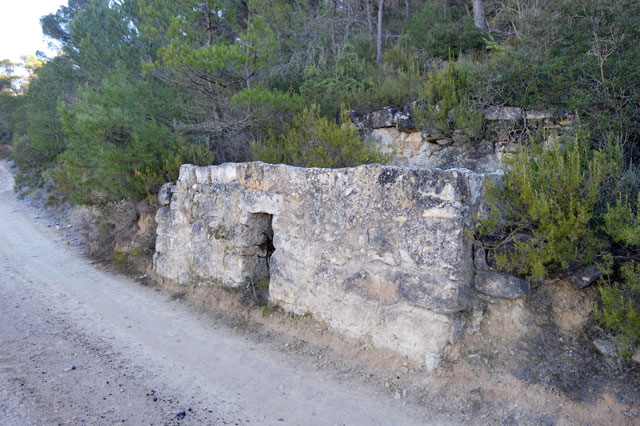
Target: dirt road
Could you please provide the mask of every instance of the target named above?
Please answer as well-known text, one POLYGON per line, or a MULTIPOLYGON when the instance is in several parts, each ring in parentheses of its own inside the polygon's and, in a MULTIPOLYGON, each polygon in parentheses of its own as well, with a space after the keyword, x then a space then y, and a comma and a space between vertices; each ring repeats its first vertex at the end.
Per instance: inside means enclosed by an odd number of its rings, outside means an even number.
POLYGON ((238 333, 162 292, 107 273, 93 266, 75 250, 68 247, 54 230, 38 223, 15 198, 12 188, 13 180, 5 161, 0 166, 0 425, 42 424, 132 424, 393 425, 425 424, 425 418, 412 408, 361 383, 342 380, 297 361, 286 353, 238 333))

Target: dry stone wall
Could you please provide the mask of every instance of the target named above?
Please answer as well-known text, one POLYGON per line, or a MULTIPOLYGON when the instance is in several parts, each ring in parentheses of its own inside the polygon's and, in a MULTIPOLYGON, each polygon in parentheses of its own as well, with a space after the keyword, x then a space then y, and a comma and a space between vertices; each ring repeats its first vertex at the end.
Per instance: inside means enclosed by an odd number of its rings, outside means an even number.
POLYGON ((269 281, 269 301, 300 315, 308 312, 338 330, 354 337, 368 338, 377 346, 390 348, 423 362, 427 368, 435 368, 464 326, 464 313, 477 303, 474 281, 473 245, 468 233, 478 201, 482 177, 466 170, 435 170, 369 165, 346 169, 309 169, 259 163, 231 163, 203 168, 183 164, 178 182, 164 186, 158 198, 164 206, 157 213, 158 232, 154 265, 157 274, 184 284, 214 285, 233 288, 269 281))
POLYGON ((496 173, 501 171, 503 158, 514 153, 517 145, 531 135, 539 132, 548 138, 554 138, 561 134, 570 133, 574 125, 571 116, 559 116, 543 111, 528 111, 513 107, 490 107, 484 113, 485 138, 471 143, 464 140, 462 131, 458 130, 451 135, 444 135, 434 129, 417 129, 412 117, 416 102, 407 104, 403 109, 387 107, 362 115, 352 112, 351 119, 364 137, 374 142, 378 149, 383 152, 393 154, 394 165, 421 168, 465 168, 478 173, 496 173))

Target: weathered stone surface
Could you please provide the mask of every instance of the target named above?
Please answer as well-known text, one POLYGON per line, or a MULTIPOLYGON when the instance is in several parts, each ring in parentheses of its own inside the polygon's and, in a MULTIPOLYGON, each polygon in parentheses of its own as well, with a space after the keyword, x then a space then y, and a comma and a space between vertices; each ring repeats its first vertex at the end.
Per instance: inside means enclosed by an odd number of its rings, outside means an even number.
POLYGON ((411 115, 403 111, 399 111, 394 114, 393 120, 398 130, 404 130, 413 129, 415 126, 414 122, 412 119, 411 115))
POLYGON ((161 206, 168 206, 170 203, 173 189, 175 188, 175 184, 173 183, 165 183, 161 188, 159 191, 158 196, 158 201, 161 206))
POLYGON ((570 276, 567 279, 577 288, 584 288, 591 284, 598 279, 603 276, 603 273, 594 265, 584 267, 580 268, 572 272, 570 276))
POLYGON ((640 347, 638 347, 634 353, 632 357, 632 359, 635 363, 640 365, 640 347))
POLYGON ((356 337, 369 337, 377 345, 394 349, 420 360, 430 367, 435 366, 449 343, 454 323, 449 314, 467 309, 472 299, 473 260, 471 242, 465 237, 473 212, 474 192, 467 171, 403 169, 389 166, 370 165, 349 169, 307 169, 259 163, 242 163, 208 167, 182 166, 169 207, 161 208, 157 214, 158 230, 154 266, 158 274, 185 284, 198 282, 237 288, 251 282, 270 280, 269 297, 285 309, 298 313, 310 312, 335 328, 356 337))
POLYGON ((606 339, 595 339, 592 343, 597 352, 601 354, 605 358, 605 362, 611 366, 614 366, 619 363, 619 359, 617 354, 617 350, 614 344, 610 341, 606 339))
POLYGON ((375 129, 377 128, 392 127, 396 125, 395 117, 396 113, 401 112, 397 109, 392 107, 386 107, 371 112, 363 116, 362 121, 365 128, 375 129))
POLYGON ((439 168, 443 169, 460 168, 465 168, 478 173, 495 173, 502 170, 500 159, 503 153, 495 150, 493 144, 487 141, 479 141, 475 143, 469 143, 455 144, 453 139, 440 136, 434 137, 435 133, 429 130, 415 131, 401 131, 394 127, 388 127, 366 131, 365 136, 374 142, 377 148, 383 152, 395 155, 393 164, 419 168, 439 168))
POLYGON ((528 281, 506 274, 484 271, 477 271, 474 282, 476 290, 486 295, 499 298, 514 299, 525 297, 530 292, 530 286, 528 281))
POLYGON ((480 242, 476 241, 473 246, 474 265, 477 271, 488 271, 489 267, 487 261, 486 251, 480 242))
POLYGON ((556 117, 555 116, 552 112, 548 111, 527 111, 525 114, 525 118, 529 121, 543 121, 552 120, 556 117))
POLYGON ((386 107, 361 116, 355 111, 351 111, 351 118, 354 124, 366 138, 374 142, 379 150, 394 155, 393 165, 423 168, 467 168, 477 173, 496 173, 503 170, 503 160, 512 157, 522 140, 528 134, 543 130, 551 138, 569 131, 573 123, 570 116, 558 117, 547 111, 526 111, 519 108, 505 106, 488 108, 484 113, 485 139, 471 143, 461 128, 445 134, 434 128, 416 128, 415 115, 418 110, 429 105, 425 100, 407 103, 402 110, 391 107, 386 107), (416 143, 415 138, 419 135, 421 140, 416 143))
POLYGON ((512 107, 508 107, 491 107, 486 110, 484 114, 484 119, 487 121, 499 121, 516 122, 521 120, 525 117, 522 108, 512 107))

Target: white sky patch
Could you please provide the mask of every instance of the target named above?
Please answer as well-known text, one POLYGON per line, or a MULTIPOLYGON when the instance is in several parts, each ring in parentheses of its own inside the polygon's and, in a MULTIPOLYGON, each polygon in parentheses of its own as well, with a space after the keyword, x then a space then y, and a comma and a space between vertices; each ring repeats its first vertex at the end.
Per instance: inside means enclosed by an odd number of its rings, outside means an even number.
POLYGON ((43 51, 48 56, 55 56, 55 50, 49 49, 48 42, 42 33, 39 21, 41 17, 50 13, 55 13, 61 5, 68 3, 63 0, 27 0, 13 1, 2 1, 0 17, 0 59, 9 59, 15 62, 19 62, 22 55, 34 55, 37 50, 43 51))

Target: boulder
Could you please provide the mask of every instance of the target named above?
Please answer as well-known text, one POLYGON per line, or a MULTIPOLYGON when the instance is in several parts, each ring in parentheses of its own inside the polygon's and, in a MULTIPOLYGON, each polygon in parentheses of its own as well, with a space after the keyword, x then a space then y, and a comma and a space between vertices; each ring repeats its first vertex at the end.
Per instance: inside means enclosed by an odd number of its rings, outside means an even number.
POLYGON ((476 290, 483 294, 494 297, 509 299, 516 299, 524 297, 530 292, 530 286, 528 281, 507 274, 485 271, 480 271, 476 273, 474 282, 476 290))

